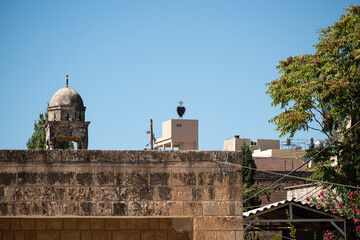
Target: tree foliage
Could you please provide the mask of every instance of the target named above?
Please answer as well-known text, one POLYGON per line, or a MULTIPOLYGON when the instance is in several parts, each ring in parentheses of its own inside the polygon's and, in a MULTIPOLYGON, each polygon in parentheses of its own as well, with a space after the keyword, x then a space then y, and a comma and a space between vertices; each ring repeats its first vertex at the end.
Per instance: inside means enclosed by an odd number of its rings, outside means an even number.
POLYGON ((277 67, 281 76, 277 79, 267 84, 268 88, 267 92, 272 99, 272 106, 280 106, 284 111, 269 121, 276 124, 276 130, 280 131, 280 136, 288 135, 292 138, 296 132, 300 130, 316 129, 324 133, 331 138, 334 132, 334 130, 344 132, 349 121, 356 123, 360 118, 360 76, 359 72, 360 54, 360 7, 355 5, 345 9, 349 12, 344 14, 339 21, 332 26, 325 28, 320 31, 319 42, 315 47, 317 53, 290 57, 285 60, 280 61, 277 67))
MULTIPOLYGON (((315 45, 316 53, 289 57, 285 60, 280 61, 278 66, 280 77, 267 84, 268 88, 267 93, 272 99, 272 106, 279 106, 284 111, 269 121, 276 125, 276 130, 280 132, 280 136, 286 136, 293 137, 296 132, 311 129, 317 130, 325 134, 331 144, 324 149, 311 149, 306 156, 314 159, 314 171, 311 178, 354 186, 360 186, 360 82, 360 6, 353 5, 345 9, 346 13, 340 17, 339 21, 319 32, 319 43, 315 45)), ((331 192, 335 187, 337 196, 345 203, 354 189, 339 187, 332 185, 331 192)))
POLYGON ((347 12, 341 16, 340 20, 333 25, 320 31, 319 42, 315 47, 317 53, 291 57, 281 61, 277 67, 281 76, 277 79, 267 84, 268 88, 267 92, 272 99, 272 106, 279 106, 284 111, 269 121, 274 123, 281 136, 289 135, 291 137, 300 130, 316 129, 327 135, 328 139, 332 141, 339 136, 343 136, 340 140, 319 154, 317 150, 311 151, 307 156, 316 156, 315 161, 318 167, 314 175, 318 178, 328 178, 356 186, 360 186, 360 123, 360 70, 360 6, 354 5, 346 8, 347 12), (329 156, 337 156, 337 168, 333 169, 329 166, 334 162, 329 156))
POLYGON ((39 115, 39 119, 34 121, 34 131, 31 137, 26 143, 27 149, 45 149, 46 147, 46 133, 44 127, 44 126, 48 119, 48 115, 47 111, 44 113, 40 113, 39 115))
MULTIPOLYGON (((242 152, 242 166, 246 166, 242 168, 243 184, 243 199, 247 199, 252 196, 249 200, 243 202, 244 211, 247 211, 256 206, 260 206, 261 202, 258 195, 253 196, 256 192, 258 192, 260 188, 255 180, 256 168, 257 168, 255 162, 252 157, 252 152, 249 147, 244 144, 241 148, 242 152)), ((248 232, 244 234, 244 239, 254 240, 261 239, 256 233, 252 232, 248 232)), ((270 193, 266 192, 267 196, 270 193)))
MULTIPOLYGON (((246 199, 251 196, 260 189, 255 179, 256 169, 257 168, 255 162, 252 157, 252 152, 248 146, 243 145, 242 148, 242 157, 243 161, 242 165, 247 167, 249 168, 244 168, 242 169, 243 179, 243 198, 246 199)), ((246 207, 257 206, 261 204, 261 199, 260 201, 259 196, 256 196, 243 203, 243 207, 246 207)))
MULTIPOLYGON (((39 119, 34 121, 34 131, 32 135, 26 143, 27 149, 46 149, 46 133, 44 128, 45 124, 48 120, 48 113, 46 109, 45 113, 40 113, 39 115, 39 119)), ((74 146, 72 142, 57 142, 55 146, 56 149, 74 149, 74 146)))

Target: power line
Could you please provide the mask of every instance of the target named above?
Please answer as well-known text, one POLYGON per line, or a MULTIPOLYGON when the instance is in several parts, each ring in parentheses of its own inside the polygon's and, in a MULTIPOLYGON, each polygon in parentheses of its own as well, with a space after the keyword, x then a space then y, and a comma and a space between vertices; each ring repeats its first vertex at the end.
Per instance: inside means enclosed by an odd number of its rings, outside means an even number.
MULTIPOLYGON (((301 165, 295 169, 293 170, 289 173, 286 175, 288 176, 299 169, 313 159, 322 152, 326 149, 332 144, 337 141, 344 136, 340 135, 337 139, 328 144, 325 148, 322 149, 317 153, 313 156, 307 160, 301 165)), ((250 197, 244 200, 244 202, 245 202, 262 192, 264 191, 271 186, 285 178, 287 176, 284 176, 274 182, 268 185, 256 193, 254 194, 250 197)), ((349 131, 353 128, 358 124, 360 123, 360 121, 359 121, 350 128, 345 131, 345 133, 349 131)))
POLYGON ((319 191, 322 189, 318 189, 315 185, 314 188, 311 190, 307 192, 298 198, 296 199, 298 200, 304 197, 314 191, 314 190, 319 191))
MULTIPOLYGON (((322 152, 335 142, 339 140, 339 139, 343 137, 343 135, 340 135, 339 137, 330 143, 318 152, 315 155, 308 159, 301 165, 290 172, 284 176, 283 176, 277 180, 270 184, 269 184, 251 196, 243 201, 244 202, 245 202, 264 191, 273 185, 277 183, 283 179, 296 171, 313 159, 322 152)), ((355 124, 345 131, 345 133, 346 133, 352 129, 358 124, 360 123, 360 119, 359 121, 355 123, 355 124)))
POLYGON ((258 168, 253 168, 246 166, 243 165, 226 162, 221 162, 217 161, 217 163, 222 163, 227 165, 231 165, 240 167, 250 169, 261 172, 263 172, 271 174, 283 176, 283 178, 281 178, 281 180, 286 177, 293 178, 306 181, 310 181, 320 183, 325 183, 340 186, 351 188, 360 189, 360 187, 343 184, 336 183, 325 181, 313 179, 303 178, 305 177, 294 176, 288 175, 292 173, 290 173, 286 174, 264 170, 256 169, 258 168))

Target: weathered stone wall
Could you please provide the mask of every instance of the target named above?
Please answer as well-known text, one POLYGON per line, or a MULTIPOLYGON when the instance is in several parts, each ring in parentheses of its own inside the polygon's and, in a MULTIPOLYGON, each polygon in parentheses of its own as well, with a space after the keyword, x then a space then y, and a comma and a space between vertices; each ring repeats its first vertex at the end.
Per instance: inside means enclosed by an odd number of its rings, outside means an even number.
POLYGON ((217 239, 242 239, 242 192, 241 169, 224 164, 218 165, 217 161, 226 161, 240 163, 241 156, 239 152, 228 153, 213 151, 123 151, 59 150, 44 151, 38 150, 0 150, 0 214, 4 217, 34 217, 38 216, 65 217, 91 216, 98 217, 156 217, 171 218, 184 217, 192 219, 192 229, 194 239, 207 239, 211 236, 217 239))
POLYGON ((0 239, 7 240, 29 240, 33 239, 42 240, 105 240, 140 240, 144 239, 159 240, 190 240, 189 232, 183 231, 175 231, 174 226, 178 220, 180 222, 187 219, 152 218, 133 219, 125 218, 38 218, 0 218, 0 239))

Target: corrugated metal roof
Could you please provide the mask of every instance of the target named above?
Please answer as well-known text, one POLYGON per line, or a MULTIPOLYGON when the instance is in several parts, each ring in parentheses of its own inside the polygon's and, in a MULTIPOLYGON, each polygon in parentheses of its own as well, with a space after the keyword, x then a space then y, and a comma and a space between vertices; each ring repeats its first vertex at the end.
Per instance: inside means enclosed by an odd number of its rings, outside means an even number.
MULTIPOLYGON (((295 198, 291 198, 293 199, 288 199, 270 204, 262 207, 258 208, 245 212, 243 212, 243 217, 248 217, 251 215, 257 214, 259 212, 270 209, 277 206, 286 204, 287 202, 291 202, 305 206, 325 213, 334 215, 334 216, 346 218, 345 216, 337 213, 334 213, 330 211, 319 208, 313 205, 309 205, 308 203, 304 203, 300 201, 295 201, 295 198)), ((348 218, 346 219, 351 219, 349 218, 348 218)))
POLYGON ((273 207, 277 207, 276 206, 285 204, 286 202, 290 202, 294 200, 292 199, 289 199, 285 200, 273 203, 270 204, 262 207, 251 210, 243 213, 243 217, 247 217, 251 215, 252 214, 256 214, 257 212, 261 212, 267 209, 269 209, 273 207))

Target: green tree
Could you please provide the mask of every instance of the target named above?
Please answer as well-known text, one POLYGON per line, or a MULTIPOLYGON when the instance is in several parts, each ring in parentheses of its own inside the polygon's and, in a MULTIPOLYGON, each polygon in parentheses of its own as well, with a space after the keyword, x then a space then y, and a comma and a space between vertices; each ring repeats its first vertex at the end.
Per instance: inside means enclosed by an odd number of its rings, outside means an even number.
MULTIPOLYGON (((340 141, 323 151, 315 160, 318 164, 320 170, 316 172, 320 178, 330 177, 339 181, 356 186, 360 186, 360 123, 360 79, 360 6, 354 5, 346 8, 347 12, 341 16, 340 20, 333 25, 320 31, 319 42, 315 47, 317 53, 291 57, 279 62, 278 68, 281 77, 267 84, 268 88, 267 92, 272 99, 272 106, 280 106, 284 111, 269 121, 275 124, 282 137, 288 135, 292 137, 297 131, 314 129, 323 133, 332 141, 338 136, 343 136, 340 141), (332 163, 329 156, 337 156, 338 169, 330 169, 329 165, 332 163), (331 176, 325 172, 329 171, 338 176, 331 176)), ((314 156, 318 151, 314 150, 308 156, 314 156)))
MULTIPOLYGON (((252 157, 252 152, 249 147, 244 144, 242 147, 242 165, 247 167, 249 168, 244 168, 242 169, 243 179, 243 198, 246 199, 251 196, 260 189, 255 179, 256 169, 257 168, 255 162, 252 157)), ((257 206, 261 204, 261 199, 260 201, 259 196, 255 196, 243 203, 243 207, 247 207, 248 208, 253 206, 257 206)), ((247 210, 246 208, 245 211, 247 210)))
POLYGON ((360 118, 360 76, 359 72, 360 54, 360 7, 355 5, 346 9, 350 11, 342 16, 340 21, 331 26, 320 31, 319 43, 315 47, 317 52, 313 55, 310 54, 291 57, 279 62, 278 68, 281 75, 278 79, 267 84, 268 88, 267 92, 273 100, 271 105, 281 107, 284 111, 269 121, 276 124, 276 130, 280 131, 280 136, 290 135, 291 138, 297 131, 302 130, 315 129, 321 131, 330 138, 334 135, 334 130, 344 132, 348 123, 356 123, 360 118), (317 128, 310 125, 314 123, 318 123, 317 128))
MULTIPOLYGON (((26 143, 27 149, 46 149, 46 133, 44 128, 45 124, 48 120, 48 113, 46 109, 45 113, 40 113, 39 115, 39 119, 34 121, 34 131, 32 135, 26 143)), ((74 149, 73 143, 71 142, 57 142, 55 146, 56 149, 74 149)))
MULTIPOLYGON (((340 17, 339 21, 330 26, 319 31, 319 43, 314 46, 316 50, 315 54, 309 54, 290 57, 285 60, 280 61, 278 66, 280 77, 267 84, 268 88, 266 93, 270 95, 273 106, 278 106, 284 111, 269 121, 274 123, 281 136, 293 137, 296 132, 311 129, 319 131, 325 134, 330 142, 340 139, 321 151, 316 149, 310 150, 306 157, 313 157, 315 165, 311 178, 355 186, 360 186, 360 73, 360 6, 353 5, 345 9, 346 13, 340 17)), ((340 198, 345 201, 352 188, 334 187, 340 198)))
MULTIPOLYGON (((242 166, 246 166, 242 168, 243 184, 243 199, 246 199, 254 195, 260 188, 255 180, 256 168, 257 168, 255 162, 252 157, 252 152, 248 146, 244 144, 241 148, 242 152, 242 166)), ((256 206, 260 206, 261 202, 258 195, 256 195, 248 200, 243 202, 244 211, 250 210, 256 206)), ((254 232, 246 232, 243 239, 256 240, 261 238, 254 232)), ((268 194, 268 192, 265 193, 268 194)))
POLYGON ((31 137, 26 143, 27 149, 45 149, 46 147, 46 135, 44 127, 45 124, 48 119, 48 115, 47 110, 44 115, 44 113, 40 113, 39 115, 39 119, 34 121, 34 131, 31 137))

